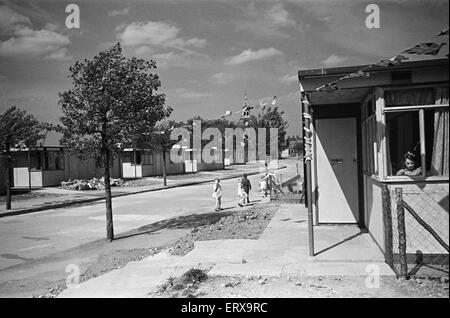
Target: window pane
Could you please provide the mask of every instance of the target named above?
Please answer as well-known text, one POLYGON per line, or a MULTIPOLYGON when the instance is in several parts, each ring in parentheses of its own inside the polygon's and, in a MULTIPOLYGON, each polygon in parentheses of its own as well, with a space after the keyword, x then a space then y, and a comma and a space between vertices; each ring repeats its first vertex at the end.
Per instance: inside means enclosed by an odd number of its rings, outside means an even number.
POLYGON ((449 87, 439 87, 437 88, 436 89, 435 104, 440 105, 445 104, 449 104, 449 87))
POLYGON ((385 92, 385 103, 386 107, 399 106, 407 106, 426 105, 435 104, 435 88, 429 87, 431 88, 423 88, 403 89, 389 90, 385 92))
POLYGON ((427 175, 442 176, 449 176, 449 109, 437 109, 435 110, 425 110, 425 127, 426 161, 427 175))
POLYGON ((127 152, 123 152, 122 157, 122 162, 125 163, 132 163, 133 152, 129 151, 125 151, 127 152))
POLYGON ((418 111, 410 111, 408 112, 399 112, 386 114, 387 135, 388 173, 390 175, 421 175, 420 144, 419 121, 418 111), (405 156, 408 152, 412 154, 406 161, 405 156), (411 165, 412 162, 414 166, 411 165))
POLYGON ((42 169, 42 165, 41 152, 35 151, 31 152, 30 153, 30 169, 34 169, 38 170, 42 169))
POLYGON ((141 156, 141 151, 136 151, 135 154, 135 164, 140 164, 142 163, 141 156))

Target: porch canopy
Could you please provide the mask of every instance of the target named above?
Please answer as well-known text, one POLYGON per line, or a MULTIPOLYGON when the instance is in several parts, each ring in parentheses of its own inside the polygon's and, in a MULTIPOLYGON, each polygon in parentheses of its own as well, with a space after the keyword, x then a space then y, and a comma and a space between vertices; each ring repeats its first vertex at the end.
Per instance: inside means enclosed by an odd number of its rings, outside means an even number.
MULTIPOLYGON (((319 69, 303 70, 298 70, 298 78, 309 98, 312 105, 338 104, 343 104, 360 103, 369 93, 372 88, 378 86, 401 85, 424 83, 429 82, 429 75, 436 69, 448 68, 448 59, 435 59, 410 62, 405 62, 388 67, 382 67, 374 66, 364 71, 371 75, 367 78, 353 78, 339 81, 337 85, 339 89, 330 93, 316 91, 316 88, 328 83, 335 81, 344 76, 358 71, 370 65, 364 65, 319 69)), ((440 81, 448 81, 448 74, 440 73, 441 79, 437 79, 435 75, 433 77, 433 82, 440 81)))

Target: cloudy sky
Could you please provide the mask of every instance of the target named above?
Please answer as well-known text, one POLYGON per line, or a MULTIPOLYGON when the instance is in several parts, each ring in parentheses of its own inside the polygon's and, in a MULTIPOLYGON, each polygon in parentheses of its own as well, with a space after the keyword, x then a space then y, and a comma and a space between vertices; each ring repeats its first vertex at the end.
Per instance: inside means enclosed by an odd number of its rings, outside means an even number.
MULTIPOLYGON (((392 0, 388 1, 340 0, 285 0, 252 0, 211 0, 87 1, 82 0, 62 1, 24 1, 0 0, 0 112, 13 105, 31 112, 41 120, 56 121, 60 114, 57 104, 57 93, 69 88, 68 69, 76 60, 90 58, 119 41, 123 44, 125 55, 156 60, 162 84, 161 91, 167 94, 167 104, 174 108, 172 119, 185 120, 195 115, 210 118, 218 117, 228 109, 239 110, 246 90, 251 103, 277 95, 280 108, 284 109, 290 125, 289 134, 299 134, 298 82, 296 76, 298 70, 374 63, 382 58, 388 58, 419 42, 432 41, 435 33, 448 26, 448 0, 392 0), (67 14, 65 10, 69 3, 76 3, 80 9, 80 28, 68 29, 65 24, 67 14), (367 28, 365 22, 367 16, 366 5, 376 3, 380 9, 380 28, 367 28)), ((448 46, 436 57, 441 58, 448 54, 448 46)))

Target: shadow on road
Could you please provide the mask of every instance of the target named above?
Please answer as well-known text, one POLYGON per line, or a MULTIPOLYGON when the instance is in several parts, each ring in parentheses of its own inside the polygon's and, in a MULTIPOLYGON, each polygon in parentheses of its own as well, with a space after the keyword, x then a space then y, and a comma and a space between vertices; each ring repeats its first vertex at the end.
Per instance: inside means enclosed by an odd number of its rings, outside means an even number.
POLYGON ((186 229, 199 227, 212 224, 218 222, 221 218, 226 217, 235 213, 236 212, 220 212, 197 214, 186 215, 164 220, 143 226, 137 229, 126 232, 116 235, 115 240, 118 240, 144 234, 150 234, 157 231, 165 229, 186 229))

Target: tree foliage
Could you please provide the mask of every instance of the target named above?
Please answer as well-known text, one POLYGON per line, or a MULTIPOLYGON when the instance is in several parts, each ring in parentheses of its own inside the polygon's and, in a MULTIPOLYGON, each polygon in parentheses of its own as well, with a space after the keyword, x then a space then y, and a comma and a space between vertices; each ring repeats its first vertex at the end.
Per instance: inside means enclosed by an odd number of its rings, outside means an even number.
POLYGON ((12 106, 6 110, 4 114, 0 114, 0 155, 5 163, 6 173, 6 177, 5 179, 7 195, 6 202, 6 208, 11 210, 11 191, 10 193, 11 182, 12 158, 11 151, 16 150, 22 150, 34 147, 40 139, 44 137, 44 131, 47 127, 47 125, 38 121, 34 116, 14 106, 12 106))
POLYGON ((111 160, 126 148, 136 147, 136 143, 142 136, 151 132, 157 122, 169 116, 173 109, 165 106, 165 95, 156 93, 161 84, 158 75, 154 72, 157 64, 152 60, 148 61, 134 57, 129 59, 123 57, 121 45, 118 43, 110 49, 99 53, 91 60, 77 61, 70 69, 73 88, 69 90, 59 94, 59 103, 62 108, 63 115, 60 119, 62 124, 56 128, 62 133, 61 144, 68 147, 72 153, 82 159, 91 157, 102 160, 104 171, 106 206, 107 239, 111 241, 114 237, 112 221, 112 206, 109 170, 111 160))
POLYGON ((269 106, 264 110, 257 115, 251 115, 248 121, 248 126, 253 128, 257 131, 258 128, 266 128, 266 148, 268 153, 270 150, 271 138, 269 128, 278 128, 278 148, 280 152, 286 136, 287 131, 288 123, 283 117, 285 111, 280 111, 277 106, 273 107, 269 106))
POLYGON ((21 150, 35 146, 39 140, 45 136, 44 131, 46 127, 43 123, 39 122, 33 115, 28 113, 24 110, 20 110, 15 105, 6 110, 4 114, 0 114, 0 153, 4 155, 13 148, 14 149, 21 150))
POLYGON ((139 136, 151 130, 158 121, 170 115, 171 107, 165 107, 165 95, 156 93, 161 84, 158 75, 152 72, 156 67, 156 62, 135 58, 127 59, 123 56, 121 47, 119 43, 110 49, 100 53, 91 60, 77 61, 70 69, 73 88, 60 94, 59 104, 61 105, 64 116, 60 119, 63 126, 60 130, 63 134, 61 143, 70 148, 79 158, 97 157, 108 150, 113 156, 119 154, 125 148, 132 147, 139 136))

